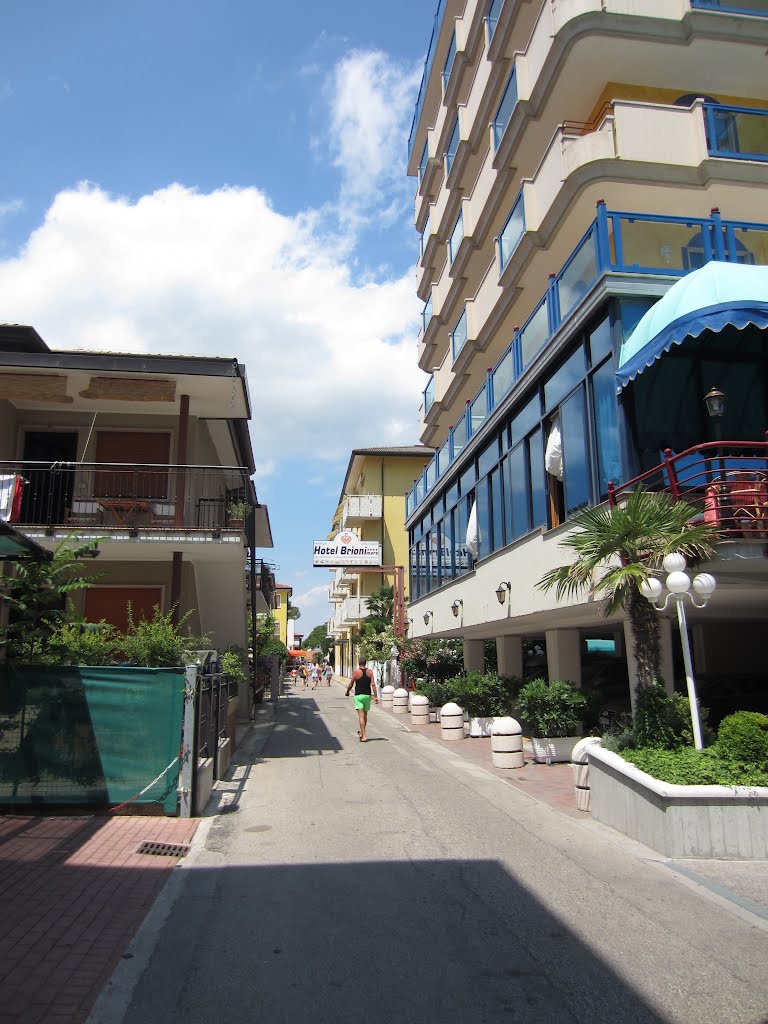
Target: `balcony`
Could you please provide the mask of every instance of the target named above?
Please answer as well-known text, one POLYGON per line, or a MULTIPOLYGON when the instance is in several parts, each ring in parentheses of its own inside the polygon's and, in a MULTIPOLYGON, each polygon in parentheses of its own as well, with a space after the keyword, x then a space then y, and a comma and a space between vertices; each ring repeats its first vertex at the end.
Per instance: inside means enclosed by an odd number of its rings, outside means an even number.
POLYGON ((382 518, 382 496, 375 494, 348 495, 344 503, 342 513, 342 524, 344 528, 356 525, 360 525, 373 520, 378 520, 382 518))
POLYGON ((760 17, 768 17, 768 0, 690 0, 691 8, 695 9, 749 15, 760 17))
POLYGON ((230 510, 233 501, 255 504, 252 485, 246 468, 240 467, 75 463, 7 462, 0 462, 0 479, 14 492, 7 512, 8 521, 20 528, 40 527, 51 533, 59 529, 92 529, 103 535, 151 535, 156 539, 165 532, 182 530, 200 532, 243 531, 246 524, 234 518, 230 510))
POLYGON ((348 597, 341 605, 338 612, 337 620, 341 627, 345 627, 357 624, 367 617, 369 613, 368 608, 368 602, 367 598, 359 597, 348 597))
POLYGON ((709 155, 718 158, 739 160, 768 161, 768 110, 728 106, 707 103, 703 105, 707 143, 709 155))
POLYGON ((435 484, 554 336, 600 278, 609 273, 656 275, 663 277, 681 277, 711 261, 768 265, 768 224, 726 221, 715 210, 710 218, 669 217, 610 211, 599 202, 596 217, 559 272, 551 278, 547 289, 488 375, 477 395, 467 400, 466 411, 449 431, 446 453, 429 463, 406 498, 406 519, 410 518, 435 484))
MULTIPOLYGON (((275 589, 275 578, 272 566, 257 558, 255 563, 256 571, 256 608, 257 614, 265 614, 273 609, 275 589)), ((250 584, 250 576, 247 569, 246 574, 246 583, 250 584)))

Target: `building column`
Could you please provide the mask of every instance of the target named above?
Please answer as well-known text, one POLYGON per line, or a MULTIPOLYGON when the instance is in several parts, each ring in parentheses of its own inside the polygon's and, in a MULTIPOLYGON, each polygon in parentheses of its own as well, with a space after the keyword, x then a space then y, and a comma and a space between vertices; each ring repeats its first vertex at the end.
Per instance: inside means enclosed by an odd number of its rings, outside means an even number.
POLYGON ((522 679, 523 671, 523 655, 522 636, 504 636, 496 638, 497 659, 499 676, 506 677, 516 677, 522 679))
POLYGON ((472 640, 464 639, 463 650, 464 665, 465 671, 469 672, 474 671, 484 673, 484 640, 472 640))
POLYGON ((557 629, 545 631, 548 673, 549 682, 556 680, 567 680, 580 688, 582 679, 581 670, 581 642, 579 630, 575 629, 557 629))

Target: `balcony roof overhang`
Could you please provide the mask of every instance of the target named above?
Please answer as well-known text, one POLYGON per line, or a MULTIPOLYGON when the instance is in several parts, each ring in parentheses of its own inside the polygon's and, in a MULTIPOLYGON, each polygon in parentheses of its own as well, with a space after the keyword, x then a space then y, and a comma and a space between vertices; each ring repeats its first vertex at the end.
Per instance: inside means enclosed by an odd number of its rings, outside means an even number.
POLYGON ((617 393, 674 346, 681 345, 688 339, 695 339, 707 330, 717 333, 729 326, 742 330, 750 324, 762 329, 768 328, 768 267, 715 262, 711 262, 676 282, 655 305, 643 316, 631 336, 622 347, 616 379, 617 393))
POLYGON ((52 559, 52 552, 46 549, 2 520, 0 520, 0 561, 16 561, 24 559, 31 559, 39 561, 46 561, 52 559))

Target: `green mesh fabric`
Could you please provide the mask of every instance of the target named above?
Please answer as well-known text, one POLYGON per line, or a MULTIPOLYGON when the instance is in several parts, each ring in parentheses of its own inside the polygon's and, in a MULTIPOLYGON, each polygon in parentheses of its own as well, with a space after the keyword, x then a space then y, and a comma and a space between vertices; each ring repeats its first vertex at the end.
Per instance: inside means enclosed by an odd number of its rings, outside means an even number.
MULTIPOLYGON (((185 669, 147 669, 131 667, 89 667, 71 668, 0 665, 0 805, 42 805, 51 804, 112 806, 131 799, 161 773, 179 753, 181 743, 185 669)), ((176 814, 179 765, 177 761, 146 793, 131 802, 135 804, 161 804, 165 813, 176 814)))

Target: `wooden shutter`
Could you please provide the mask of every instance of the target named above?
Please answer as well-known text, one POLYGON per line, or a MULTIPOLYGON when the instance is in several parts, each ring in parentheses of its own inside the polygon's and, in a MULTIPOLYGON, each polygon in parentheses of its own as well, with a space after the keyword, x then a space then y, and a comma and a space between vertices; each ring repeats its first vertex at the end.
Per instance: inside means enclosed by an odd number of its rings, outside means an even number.
POLYGON ((137 623, 143 619, 152 620, 154 612, 154 606, 158 604, 162 608, 162 587, 150 587, 146 586, 106 587, 93 586, 86 591, 84 615, 87 621, 98 622, 103 619, 121 631, 126 631, 128 623, 128 605, 130 601, 133 620, 137 623))
POLYGON ((97 468, 94 493, 101 497, 121 497, 163 499, 168 498, 168 472, 143 469, 147 465, 169 465, 170 435, 165 432, 98 431, 96 441, 96 461, 100 467, 106 464, 106 468, 97 468), (110 469, 108 464, 125 463, 137 466, 134 471, 110 469))

